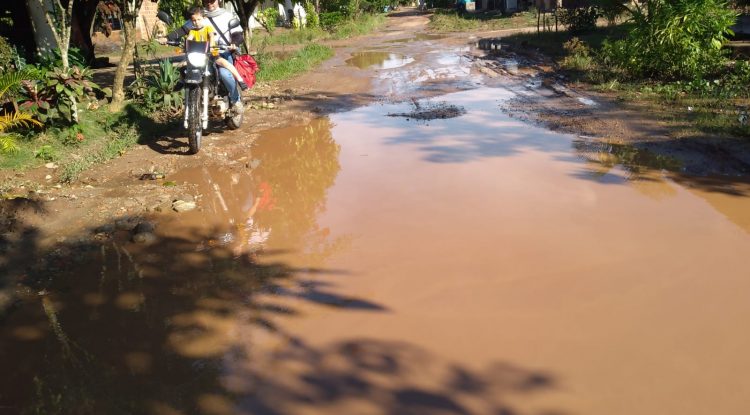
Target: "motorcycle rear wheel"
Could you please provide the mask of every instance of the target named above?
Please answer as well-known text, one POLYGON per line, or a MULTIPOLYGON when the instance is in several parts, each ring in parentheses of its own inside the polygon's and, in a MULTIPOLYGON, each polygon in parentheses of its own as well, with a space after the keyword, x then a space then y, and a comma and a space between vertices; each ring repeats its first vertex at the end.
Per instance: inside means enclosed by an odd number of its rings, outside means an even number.
POLYGON ((188 136, 189 154, 196 154, 200 149, 202 134, 201 107, 201 88, 198 86, 192 86, 187 90, 188 98, 187 102, 188 108, 188 136))

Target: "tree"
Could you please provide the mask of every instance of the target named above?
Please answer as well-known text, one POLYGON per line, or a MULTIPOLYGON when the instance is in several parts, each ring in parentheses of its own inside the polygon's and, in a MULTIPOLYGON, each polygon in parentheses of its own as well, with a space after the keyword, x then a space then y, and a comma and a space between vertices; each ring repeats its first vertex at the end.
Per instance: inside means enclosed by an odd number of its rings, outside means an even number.
POLYGON ((48 26, 52 33, 60 51, 63 69, 69 68, 68 52, 70 44, 72 22, 73 16, 73 6, 76 0, 67 0, 67 5, 65 8, 60 0, 31 0, 28 4, 30 9, 37 7, 43 12, 48 26))
POLYGON ((252 37, 252 30, 249 26, 249 19, 258 5, 260 4, 260 0, 228 0, 230 1, 239 17, 244 34, 244 41, 246 50, 249 51, 251 47, 250 40, 252 37))
POLYGON ((125 97, 124 88, 124 82, 127 70, 132 60, 136 45, 136 24, 143 0, 115 0, 115 2, 121 10, 122 22, 122 45, 121 56, 116 69, 113 83, 112 94, 113 92, 111 105, 113 110, 117 110, 121 107, 125 97))

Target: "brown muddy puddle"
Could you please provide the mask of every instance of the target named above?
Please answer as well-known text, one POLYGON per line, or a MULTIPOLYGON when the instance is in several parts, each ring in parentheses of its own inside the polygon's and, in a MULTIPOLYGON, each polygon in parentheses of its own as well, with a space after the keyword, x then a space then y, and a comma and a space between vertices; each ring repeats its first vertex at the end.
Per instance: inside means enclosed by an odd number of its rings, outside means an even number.
POLYGON ((741 329, 750 312, 748 268, 750 247, 750 184, 738 180, 687 177, 674 161, 641 151, 551 132, 506 117, 497 105, 512 96, 510 90, 483 88, 438 97, 467 110, 459 118, 417 121, 385 115, 412 110, 413 103, 377 104, 314 121, 310 125, 264 132, 249 154, 224 167, 208 166, 180 172, 173 179, 187 184, 200 209, 156 217, 158 244, 147 246, 130 243, 127 230, 95 243, 63 243, 39 254, 38 267, 27 274, 28 298, 0 325, 0 360, 5 375, 0 383, 0 407, 12 413, 299 414, 631 414, 635 413, 742 414, 750 405, 749 357, 750 335, 741 329))
POLYGON ((364 52, 356 52, 352 54, 352 57, 346 60, 346 64, 362 69, 395 69, 409 64, 415 60, 408 56, 396 53, 376 51, 366 51, 364 52))

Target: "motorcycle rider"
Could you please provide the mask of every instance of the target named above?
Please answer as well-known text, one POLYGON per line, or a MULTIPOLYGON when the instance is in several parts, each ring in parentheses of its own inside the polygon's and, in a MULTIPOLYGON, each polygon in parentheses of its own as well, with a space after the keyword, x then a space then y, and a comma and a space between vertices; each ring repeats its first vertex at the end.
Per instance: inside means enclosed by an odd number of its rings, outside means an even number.
MULTIPOLYGON (((232 51, 236 49, 236 45, 240 45, 244 40, 243 30, 240 25, 229 31, 229 21, 237 15, 223 8, 219 7, 218 0, 202 0, 205 16, 209 25, 214 24, 217 32, 217 45, 221 47, 227 47, 228 50, 221 52, 220 56, 233 64, 232 51), (232 44, 227 44, 228 40, 232 44), (224 36, 219 35, 221 32, 224 36)), ((229 93, 229 97, 232 108, 235 112, 243 112, 244 108, 238 86, 233 75, 227 68, 219 67, 219 77, 229 93)), ((188 32, 192 27, 192 22, 188 21, 184 26, 168 34, 167 37, 170 41, 175 41, 188 34, 188 32)))

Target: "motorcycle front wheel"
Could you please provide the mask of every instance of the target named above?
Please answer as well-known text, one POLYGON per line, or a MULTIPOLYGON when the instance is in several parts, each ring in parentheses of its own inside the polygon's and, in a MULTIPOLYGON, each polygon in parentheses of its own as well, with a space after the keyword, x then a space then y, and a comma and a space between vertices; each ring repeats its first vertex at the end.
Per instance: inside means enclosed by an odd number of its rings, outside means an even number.
POLYGON ((202 133, 201 110, 201 106, 200 104, 202 93, 200 86, 193 86, 188 89, 187 109, 188 113, 188 134, 189 154, 196 154, 200 149, 202 133))

